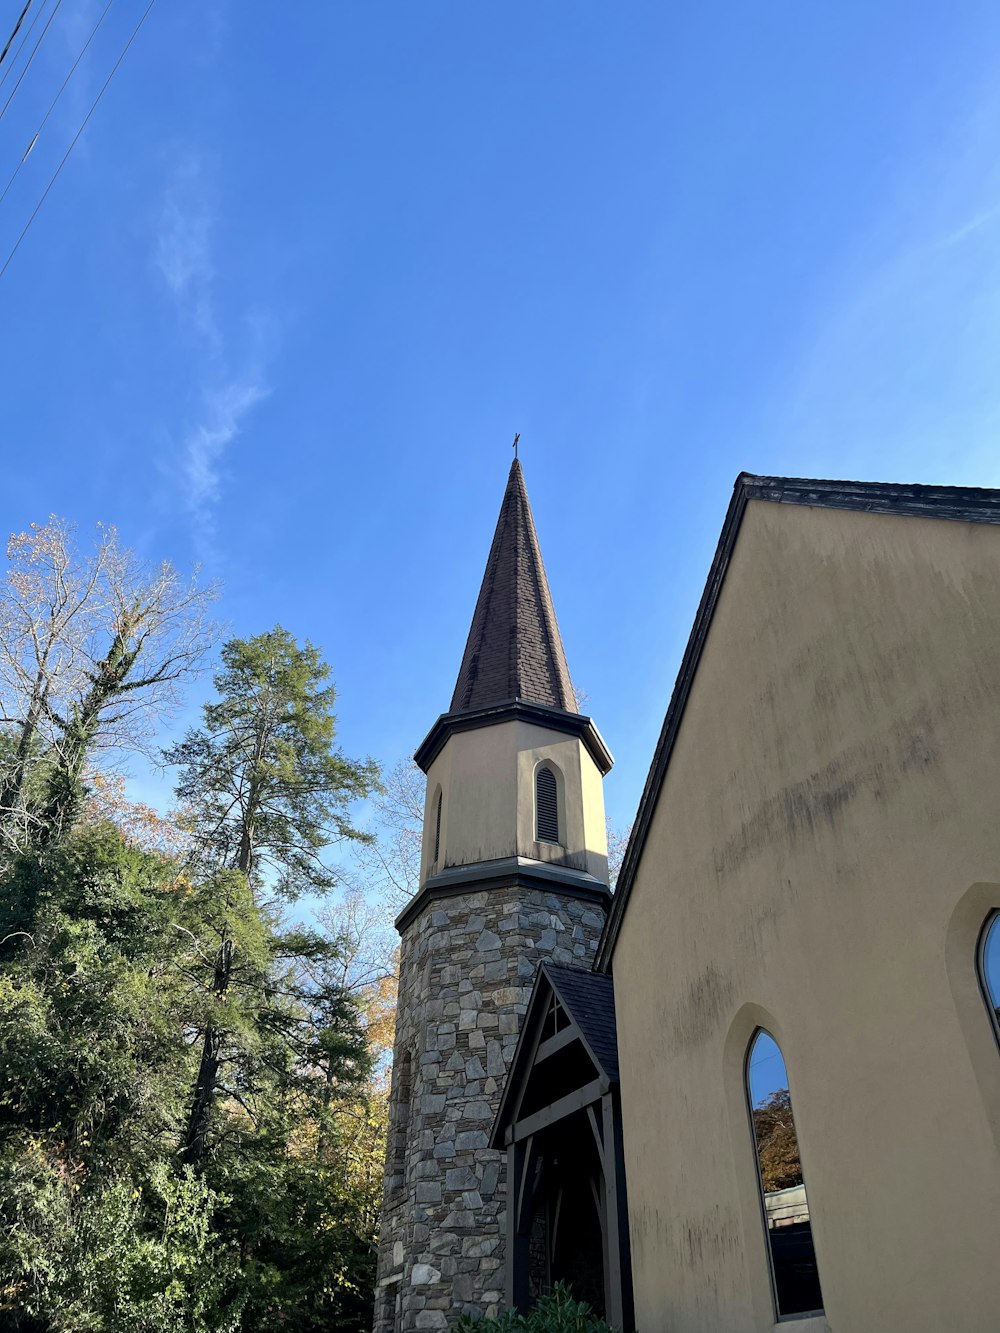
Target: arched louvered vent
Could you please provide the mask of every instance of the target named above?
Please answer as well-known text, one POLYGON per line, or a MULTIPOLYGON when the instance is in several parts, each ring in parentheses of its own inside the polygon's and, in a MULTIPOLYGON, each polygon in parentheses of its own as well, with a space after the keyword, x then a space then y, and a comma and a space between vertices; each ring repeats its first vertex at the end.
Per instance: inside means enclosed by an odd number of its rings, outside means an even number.
POLYGON ((442 813, 442 801, 443 795, 440 789, 437 794, 435 818, 435 828, 433 858, 434 863, 438 862, 440 851, 440 844, 442 813))
POLYGON ((544 766, 538 769, 536 776, 536 840, 554 843, 560 843, 556 777, 551 768, 544 766))

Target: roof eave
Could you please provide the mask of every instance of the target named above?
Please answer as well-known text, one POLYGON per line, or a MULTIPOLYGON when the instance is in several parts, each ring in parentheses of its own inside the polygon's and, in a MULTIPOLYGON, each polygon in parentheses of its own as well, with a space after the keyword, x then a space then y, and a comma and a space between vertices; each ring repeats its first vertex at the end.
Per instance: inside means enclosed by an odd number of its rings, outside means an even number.
POLYGON ((612 769, 614 760, 593 720, 588 716, 522 700, 510 700, 500 703, 440 715, 414 754, 414 760, 425 774, 453 733, 519 720, 580 737, 603 777, 612 769))
POLYGON ((1000 489, 927 486, 920 484, 875 483, 763 476, 742 472, 736 479, 720 537, 670 699, 616 885, 612 909, 605 924, 594 965, 595 971, 608 972, 621 924, 656 805, 748 502, 753 499, 777 503, 1000 525, 1000 489))
MULTIPOLYGON (((543 958, 539 963, 523 1021, 490 1134, 488 1147, 503 1151, 506 1147, 505 1135, 508 1127, 510 1103, 525 1074, 523 1067, 526 1051, 533 1043, 536 1030, 544 1015, 539 1013, 540 995, 543 977, 549 989, 558 996, 575 1027, 580 1041, 599 1076, 611 1087, 617 1087, 620 1081, 617 1070, 609 1070, 592 1045, 582 1024, 574 1013, 574 1006, 566 998, 559 985, 558 966, 543 958)), ((580 967, 579 972, 590 973, 592 969, 580 967)))

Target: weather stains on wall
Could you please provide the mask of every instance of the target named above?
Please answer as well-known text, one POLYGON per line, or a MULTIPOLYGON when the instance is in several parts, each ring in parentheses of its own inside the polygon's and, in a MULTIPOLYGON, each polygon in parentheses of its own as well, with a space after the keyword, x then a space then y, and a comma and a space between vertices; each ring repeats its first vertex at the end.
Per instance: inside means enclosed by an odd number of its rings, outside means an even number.
POLYGON ((990 1255, 1000 1208, 1000 1174, 979 1090, 955 1019, 944 959, 946 923, 969 883, 1000 878, 1000 755, 991 726, 1000 705, 1000 541, 996 526, 751 502, 744 519, 664 772, 613 953, 637 1326, 680 1333, 770 1333, 775 1320, 742 1061, 763 1014, 786 1056, 831 1328, 867 1331, 877 1309, 879 1333, 938 1333, 943 1328, 993 1329, 1000 1287, 990 1255), (912 1145, 938 1142, 946 1126, 948 1153, 921 1152, 914 1171, 912 1145), (872 1246, 870 1236, 897 1235, 903 1228, 906 1246, 872 1246))
POLYGON ((871 737, 849 747, 805 779, 788 784, 759 800, 751 813, 730 836, 715 848, 715 870, 720 875, 738 870, 745 860, 776 841, 785 846, 814 839, 822 828, 835 828, 849 804, 860 798, 875 801, 889 801, 908 779, 912 770, 927 767, 936 761, 935 743, 929 709, 921 705, 914 716, 894 725, 887 735, 871 737))

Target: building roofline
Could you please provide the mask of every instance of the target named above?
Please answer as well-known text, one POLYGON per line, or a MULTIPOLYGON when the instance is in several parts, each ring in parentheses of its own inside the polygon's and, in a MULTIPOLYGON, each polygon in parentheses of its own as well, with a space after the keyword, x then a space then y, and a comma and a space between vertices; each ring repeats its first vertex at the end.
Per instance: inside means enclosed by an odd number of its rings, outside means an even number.
POLYGON ((520 886, 556 894, 564 898, 597 903, 607 911, 610 905, 611 892, 607 884, 584 871, 550 862, 541 862, 518 856, 511 856, 493 860, 449 867, 428 879, 398 914, 394 924, 401 935, 432 901, 493 889, 520 886))
POLYGON ((716 550, 673 689, 617 881, 612 908, 605 926, 594 965, 596 971, 609 972, 618 934, 662 786, 748 502, 755 499, 775 503, 1000 525, 1000 490, 990 489, 759 476, 744 472, 737 477, 716 550))
MULTIPOLYGON (((596 975, 592 969, 585 967, 577 968, 555 964, 550 959, 542 959, 538 966, 514 1051, 491 1128, 489 1146, 502 1151, 505 1147, 504 1135, 508 1125, 510 1105, 526 1072, 525 1061, 534 1054, 532 1049, 537 1028, 544 1016, 541 1006, 543 989, 554 992, 569 1015, 583 1046, 597 1073, 606 1080, 609 1087, 619 1085, 620 1079, 618 1068, 611 1068, 596 1049, 586 1028, 586 1023, 581 1021, 574 1002, 568 999, 565 986, 560 986, 560 974, 573 972, 592 978, 596 975)), ((613 989, 610 993, 610 1003, 613 1011, 614 996, 613 989)))
POLYGON ((588 716, 523 700, 510 700, 477 708, 441 714, 414 754, 414 760, 425 774, 451 735, 457 732, 518 720, 579 737, 584 743, 603 777, 612 768, 614 760, 593 720, 588 716))

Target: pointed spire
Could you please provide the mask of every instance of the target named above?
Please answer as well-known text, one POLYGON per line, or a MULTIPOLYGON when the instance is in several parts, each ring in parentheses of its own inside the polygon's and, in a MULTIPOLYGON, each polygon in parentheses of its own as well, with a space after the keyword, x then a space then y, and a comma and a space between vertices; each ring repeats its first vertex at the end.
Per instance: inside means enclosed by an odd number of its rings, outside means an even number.
POLYGON ((578 713, 519 460, 515 457, 510 473, 451 706, 452 713, 515 700, 539 704, 574 713, 578 713))

